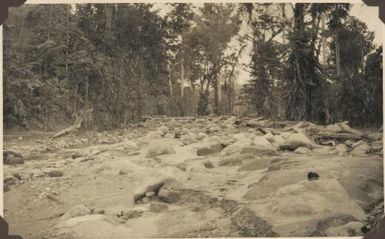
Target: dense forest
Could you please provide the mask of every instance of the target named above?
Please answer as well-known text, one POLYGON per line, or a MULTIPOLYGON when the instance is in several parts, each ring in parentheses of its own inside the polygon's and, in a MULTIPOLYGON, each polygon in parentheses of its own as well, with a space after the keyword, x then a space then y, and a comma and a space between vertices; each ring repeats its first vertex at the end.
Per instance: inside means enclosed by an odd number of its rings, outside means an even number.
POLYGON ((350 4, 203 4, 199 5, 174 3, 162 6, 166 12, 160 10, 152 4, 90 4, 68 5, 27 5, 12 12, 8 21, 4 26, 4 128, 21 127, 31 129, 36 128, 53 130, 62 125, 70 125, 79 117, 87 118, 85 127, 101 129, 112 129, 136 122, 147 115, 192 116, 235 114, 251 114, 273 119, 292 120, 304 120, 325 124, 345 120, 358 127, 382 125, 382 48, 374 45, 374 33, 369 30, 366 24, 350 14, 350 4), (239 68, 249 69, 251 79, 245 84, 239 84, 239 68), (251 61, 246 64, 240 60, 244 54, 251 54, 251 61))

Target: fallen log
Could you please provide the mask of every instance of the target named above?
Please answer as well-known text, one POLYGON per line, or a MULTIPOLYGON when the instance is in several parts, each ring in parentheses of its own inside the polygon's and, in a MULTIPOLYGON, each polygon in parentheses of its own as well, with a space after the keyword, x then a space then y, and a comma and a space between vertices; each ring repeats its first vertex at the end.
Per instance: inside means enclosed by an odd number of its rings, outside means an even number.
POLYGON ((53 136, 54 139, 68 134, 79 130, 83 127, 81 126, 87 127, 88 124, 92 119, 93 108, 88 108, 90 109, 86 109, 82 110, 76 114, 76 116, 74 124, 67 128, 59 132, 53 136))
POLYGON ((80 120, 76 122, 71 126, 59 132, 53 136, 54 139, 68 134, 72 132, 78 131, 81 127, 81 124, 83 120, 81 118, 80 120))
POLYGON ((344 141, 349 139, 356 140, 360 140, 364 137, 363 136, 355 134, 349 133, 341 133, 323 132, 319 132, 319 133, 315 135, 315 140, 319 140, 320 139, 344 141))

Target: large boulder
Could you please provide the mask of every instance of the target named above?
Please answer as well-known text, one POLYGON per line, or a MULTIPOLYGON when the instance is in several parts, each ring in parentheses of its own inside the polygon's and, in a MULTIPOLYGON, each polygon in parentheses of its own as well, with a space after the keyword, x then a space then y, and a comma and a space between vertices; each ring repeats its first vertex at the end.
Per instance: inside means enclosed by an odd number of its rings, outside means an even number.
POLYGON ((211 143, 207 143, 207 145, 204 145, 197 147, 197 155, 199 156, 203 156, 211 154, 220 152, 223 148, 221 144, 218 142, 209 142, 211 143))
POLYGON ((198 139, 198 135, 194 133, 190 133, 183 135, 181 138, 181 142, 185 145, 187 145, 197 142, 198 139))
POLYGON ((252 142, 252 140, 250 139, 241 139, 243 140, 239 140, 234 143, 229 145, 224 149, 221 152, 222 155, 230 155, 238 153, 240 153, 244 147, 251 146, 252 142))
POLYGON ((305 147, 311 149, 313 148, 313 144, 311 141, 305 134, 301 133, 293 133, 289 135, 288 136, 284 143, 280 145, 280 149, 283 150, 288 150, 293 151, 300 147, 305 147))
POLYGON ((5 165, 9 165, 24 164, 24 160, 22 155, 19 153, 13 151, 5 150, 3 152, 3 162, 5 165))
POLYGON ((161 143, 155 143, 148 148, 146 153, 146 157, 153 157, 161 155, 171 154, 175 154, 175 152, 171 146, 169 144, 160 142, 161 143))

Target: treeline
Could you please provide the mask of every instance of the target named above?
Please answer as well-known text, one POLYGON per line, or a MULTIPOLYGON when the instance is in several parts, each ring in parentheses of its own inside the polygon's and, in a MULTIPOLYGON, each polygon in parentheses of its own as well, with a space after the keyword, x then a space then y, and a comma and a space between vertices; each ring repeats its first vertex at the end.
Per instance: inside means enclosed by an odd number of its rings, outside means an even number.
POLYGON ((293 5, 281 4, 243 4, 253 34, 251 40, 253 44, 251 70, 252 80, 242 88, 242 98, 257 114, 277 118, 283 118, 291 120, 307 120, 320 123, 329 123, 345 120, 356 126, 382 125, 382 47, 376 48, 373 42, 375 33, 369 31, 366 24, 355 17, 349 15, 350 4, 297 4, 293 5))
POLYGON ((145 115, 191 116, 213 114, 252 113, 276 119, 307 120, 325 123, 346 119, 357 125, 380 124, 382 120, 382 48, 374 49, 373 36, 364 23, 349 15, 349 4, 203 4, 199 6, 175 3, 165 5, 166 12, 156 10, 153 4, 79 4, 74 8, 69 5, 27 5, 12 12, 8 21, 4 26, 4 123, 6 128, 15 127, 54 129, 62 124, 68 125, 85 112, 92 112, 87 126, 103 129, 111 129, 135 122, 145 115), (242 55, 251 44, 252 60, 249 67, 252 80, 242 88, 241 95, 237 95, 237 81, 242 55))

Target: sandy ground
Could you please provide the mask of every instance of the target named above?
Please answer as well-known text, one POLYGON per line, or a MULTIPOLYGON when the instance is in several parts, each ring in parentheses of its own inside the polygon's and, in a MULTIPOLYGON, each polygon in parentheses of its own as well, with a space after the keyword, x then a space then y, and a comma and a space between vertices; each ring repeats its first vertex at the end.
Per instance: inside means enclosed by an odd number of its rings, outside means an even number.
POLYGON ((116 238, 139 237, 220 237, 243 236, 351 236, 362 235, 360 230, 371 208, 383 199, 383 158, 378 154, 344 152, 340 154, 335 145, 316 147, 304 152, 281 151, 273 142, 273 153, 246 150, 241 152, 227 153, 237 143, 252 137, 260 137, 260 132, 254 128, 236 127, 228 119, 218 122, 202 121, 156 121, 114 132, 79 132, 53 140, 52 135, 39 132, 8 133, 4 136, 5 148, 21 152, 25 159, 25 164, 4 165, 4 178, 14 178, 4 196, 5 219, 10 223, 10 233, 21 235, 26 239, 51 238, 116 238), (135 203, 134 196, 146 192, 146 187, 161 182, 165 183, 161 190, 169 201, 156 195, 135 203), (225 149, 209 151, 199 156, 196 150, 219 143, 225 149), (309 181, 307 175, 311 170, 319 175, 319 180, 309 181), (175 137, 180 131, 183 138, 175 137))

